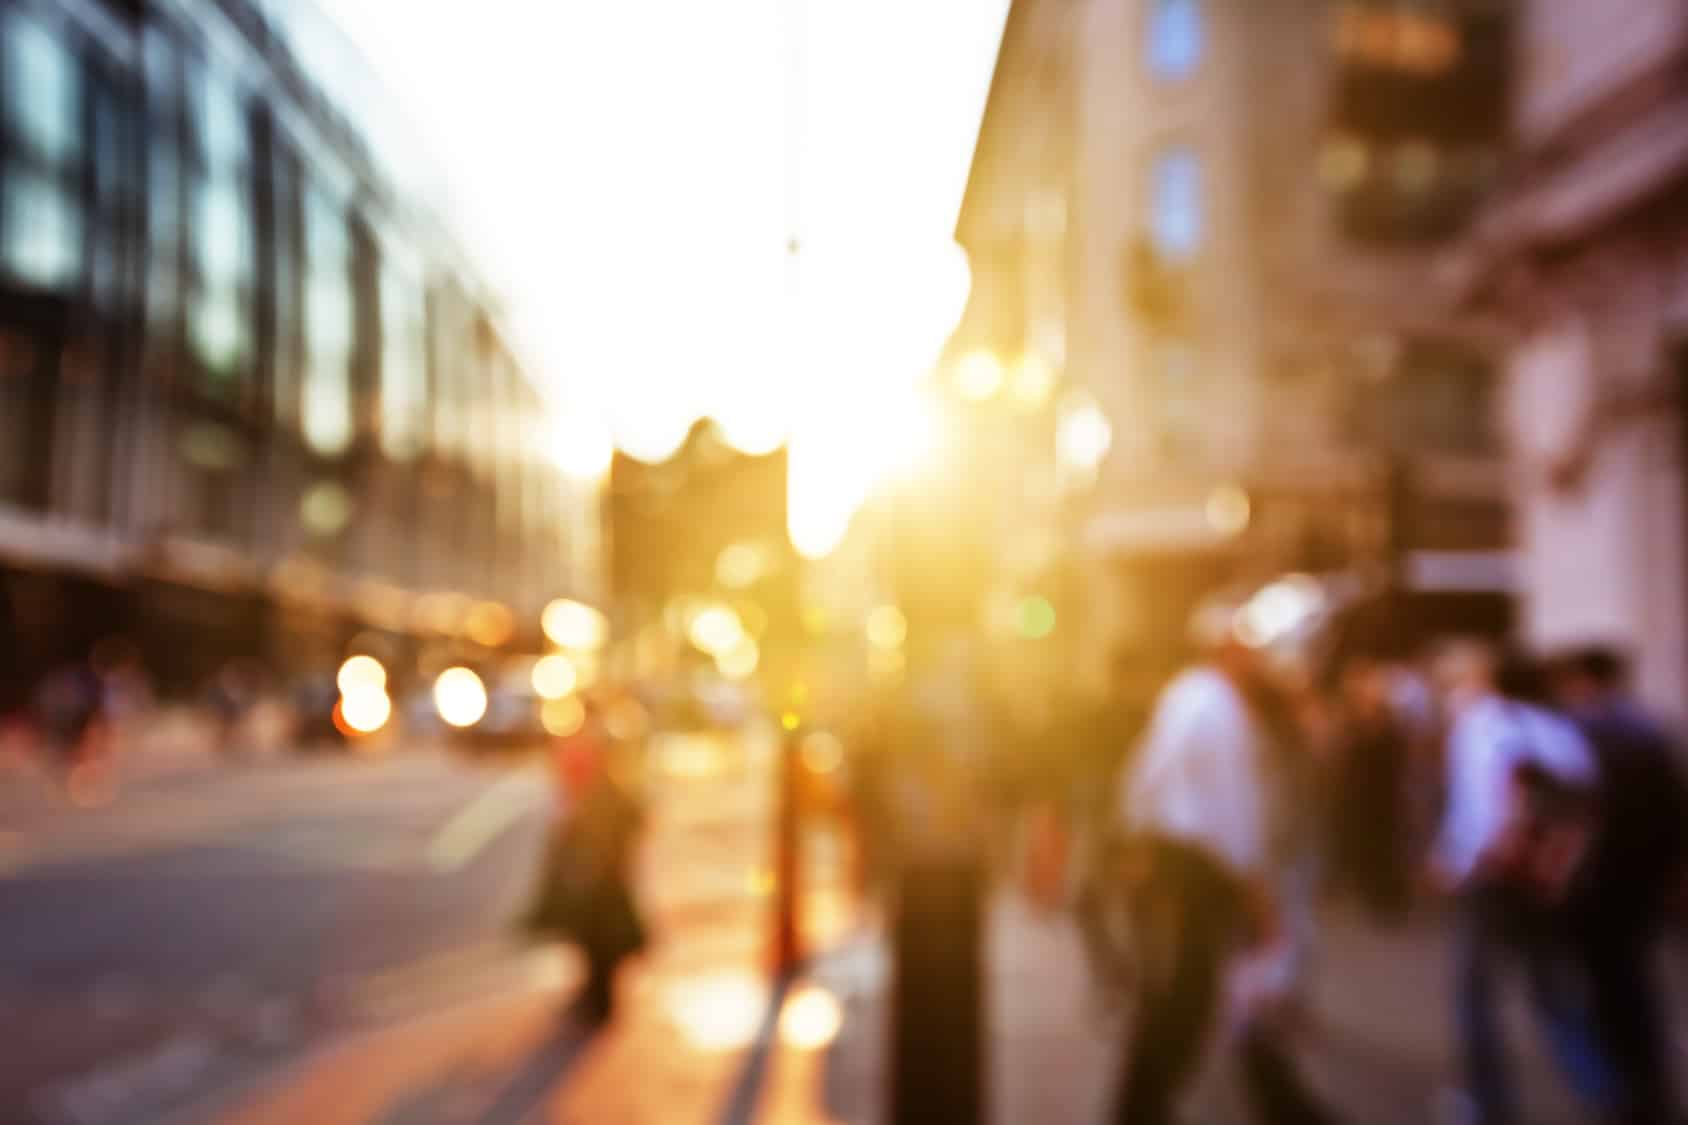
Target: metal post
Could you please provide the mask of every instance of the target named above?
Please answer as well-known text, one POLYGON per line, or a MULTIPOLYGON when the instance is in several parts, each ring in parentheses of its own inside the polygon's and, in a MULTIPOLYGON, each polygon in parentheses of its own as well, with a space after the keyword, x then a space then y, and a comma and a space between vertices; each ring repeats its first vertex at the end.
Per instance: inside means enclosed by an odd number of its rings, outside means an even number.
POLYGON ((797 733, 789 731, 784 734, 780 750, 778 806, 775 839, 775 882, 774 967, 776 976, 785 977, 800 970, 804 957, 800 917, 802 890, 801 883, 801 794, 800 761, 797 733))

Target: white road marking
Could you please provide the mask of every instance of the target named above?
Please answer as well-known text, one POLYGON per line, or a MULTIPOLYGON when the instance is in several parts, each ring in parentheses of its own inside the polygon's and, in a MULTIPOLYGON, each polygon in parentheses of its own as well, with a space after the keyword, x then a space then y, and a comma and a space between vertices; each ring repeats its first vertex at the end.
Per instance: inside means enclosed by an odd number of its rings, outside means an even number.
POLYGON ((510 775, 489 786, 465 806, 438 831, 430 842, 426 854, 429 865, 442 874, 456 872, 469 864, 502 834, 550 798, 541 777, 534 771, 521 771, 510 775))

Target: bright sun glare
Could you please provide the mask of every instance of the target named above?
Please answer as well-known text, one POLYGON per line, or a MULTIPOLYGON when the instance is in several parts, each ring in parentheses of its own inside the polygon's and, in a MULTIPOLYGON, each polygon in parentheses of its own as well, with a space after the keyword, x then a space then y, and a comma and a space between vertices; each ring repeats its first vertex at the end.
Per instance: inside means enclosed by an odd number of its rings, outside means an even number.
MULTIPOLYGON (((651 461, 671 455, 697 417, 714 417, 737 447, 757 454, 791 441, 793 540, 807 554, 826 554, 877 480, 911 450, 868 456, 890 420, 900 421, 959 315, 968 289, 967 265, 951 239, 1007 9, 1007 0, 851 0, 755 0, 726 6, 671 0, 603 4, 486 0, 472 8, 410 0, 323 0, 399 95, 447 170, 456 221, 509 300, 509 320, 561 409, 558 460, 575 476, 590 476, 608 465, 606 431, 624 452, 651 461)), ((898 427, 921 440, 921 422, 898 427)))

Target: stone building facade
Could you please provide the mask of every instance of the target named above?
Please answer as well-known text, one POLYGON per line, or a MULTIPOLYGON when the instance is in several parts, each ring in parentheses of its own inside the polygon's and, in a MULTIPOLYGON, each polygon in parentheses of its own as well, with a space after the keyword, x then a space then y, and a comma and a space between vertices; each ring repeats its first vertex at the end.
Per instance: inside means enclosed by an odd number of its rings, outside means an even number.
POLYGON ((1507 383, 1502 402, 1517 516, 1524 634, 1543 649, 1597 640, 1621 645, 1635 657, 1639 689, 1650 703, 1680 719, 1688 717, 1688 523, 1685 512, 1688 303, 1688 8, 1676 0, 1532 0, 1523 7, 1513 152, 1505 188, 1493 197, 1471 249, 1473 308, 1498 314, 1507 325, 1507 383))

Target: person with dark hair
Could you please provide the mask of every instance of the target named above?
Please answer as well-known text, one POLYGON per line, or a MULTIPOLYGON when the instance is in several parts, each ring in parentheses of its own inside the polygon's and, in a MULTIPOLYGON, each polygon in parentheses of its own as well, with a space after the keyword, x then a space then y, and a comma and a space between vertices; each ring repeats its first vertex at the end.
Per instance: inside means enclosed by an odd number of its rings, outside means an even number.
POLYGON ((1452 717, 1447 756, 1447 803, 1434 857, 1433 876, 1456 897, 1456 1015, 1473 1117, 1483 1125, 1506 1125, 1517 1120, 1495 992, 1503 965, 1519 962, 1528 974, 1534 1002, 1557 1060, 1579 1094, 1602 1113, 1612 1111, 1621 1101, 1609 1052, 1582 1001, 1576 938, 1565 905, 1568 883, 1581 869, 1580 812, 1599 783, 1598 765, 1591 747, 1572 724, 1535 704, 1542 678, 1529 662, 1516 654, 1499 657, 1481 646, 1461 645, 1446 652, 1438 669, 1452 717))
POLYGON ((1572 908, 1589 974, 1596 1017, 1624 1085, 1625 1122, 1651 1123, 1673 1121, 1675 1092, 1671 1087, 1667 1030, 1653 961, 1669 897, 1681 888, 1688 857, 1688 792, 1673 738, 1627 694, 1627 663, 1614 649, 1593 645, 1567 654, 1556 663, 1553 684, 1557 700, 1575 720, 1598 757, 1603 779, 1601 828, 1572 908))
POLYGON ((1410 906, 1408 774, 1411 747, 1407 725, 1395 712, 1389 668, 1378 660, 1358 656, 1347 661, 1340 674, 1333 783, 1328 794, 1333 826, 1332 854, 1334 883, 1342 890, 1353 894, 1373 917, 1389 922, 1400 922, 1410 906))
POLYGON ((1287 998, 1282 977, 1293 976, 1292 958, 1269 958, 1294 932, 1286 907, 1286 878, 1294 864, 1296 792, 1293 706, 1271 676, 1260 650, 1244 645, 1232 630, 1233 614, 1218 606, 1195 623, 1209 659, 1178 676, 1160 695, 1141 746, 1123 773, 1119 814, 1128 842, 1119 862, 1135 908, 1138 1002, 1112 1118, 1119 1125, 1166 1125, 1171 1122, 1218 1022, 1228 976, 1252 956, 1283 966, 1284 972, 1263 971, 1260 1002, 1237 1014, 1236 1041, 1251 1107, 1261 1121, 1314 1125, 1334 1119, 1302 1076, 1266 1004, 1275 997, 1287 998))

